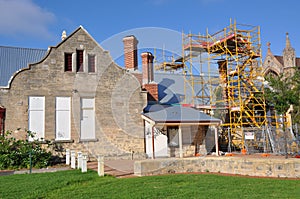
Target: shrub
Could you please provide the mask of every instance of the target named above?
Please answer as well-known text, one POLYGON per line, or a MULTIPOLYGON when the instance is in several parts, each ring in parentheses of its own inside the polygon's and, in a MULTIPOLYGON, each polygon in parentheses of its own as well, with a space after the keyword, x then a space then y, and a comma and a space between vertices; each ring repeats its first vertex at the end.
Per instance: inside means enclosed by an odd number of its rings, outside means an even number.
MULTIPOLYGON (((41 168, 48 166, 50 162, 51 157, 51 153, 42 148, 42 144, 40 142, 36 141, 21 140, 17 140, 12 136, 10 131, 6 131, 5 135, 0 136, 0 169, 11 169, 30 168, 30 155, 31 159, 32 167, 41 168)), ((32 137, 34 136, 32 132, 28 131, 27 130, 27 134, 32 137)))

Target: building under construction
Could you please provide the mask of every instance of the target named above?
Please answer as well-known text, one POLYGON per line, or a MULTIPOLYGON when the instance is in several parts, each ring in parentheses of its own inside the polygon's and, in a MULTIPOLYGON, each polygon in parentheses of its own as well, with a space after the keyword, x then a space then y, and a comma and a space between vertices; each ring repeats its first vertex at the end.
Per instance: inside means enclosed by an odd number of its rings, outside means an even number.
POLYGON ((249 151, 258 152, 284 152, 284 149, 277 144, 283 133, 281 129, 284 119, 276 118, 276 114, 267 108, 264 97, 264 79, 262 73, 262 62, 260 36, 260 28, 256 26, 236 24, 235 22, 217 32, 212 34, 207 31, 205 34, 182 34, 182 56, 175 58, 168 62, 156 63, 155 69, 167 71, 179 70, 183 72, 185 92, 183 103, 184 106, 190 106, 223 120, 220 130, 221 133, 220 138, 223 144, 223 149, 228 151, 245 148, 249 151))

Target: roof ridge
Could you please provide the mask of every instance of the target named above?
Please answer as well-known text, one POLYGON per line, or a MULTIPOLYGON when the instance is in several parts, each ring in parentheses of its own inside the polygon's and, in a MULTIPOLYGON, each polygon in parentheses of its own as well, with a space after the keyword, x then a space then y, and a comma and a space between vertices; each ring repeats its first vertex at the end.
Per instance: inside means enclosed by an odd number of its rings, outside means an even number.
POLYGON ((20 49, 35 50, 40 50, 47 51, 47 49, 37 48, 22 47, 10 46, 4 46, 0 45, 0 48, 9 48, 20 49))
MULTIPOLYGON (((283 58, 283 55, 274 55, 274 57, 279 57, 283 58)), ((300 59, 300 57, 295 56, 297 57, 294 58, 299 59, 300 59)))

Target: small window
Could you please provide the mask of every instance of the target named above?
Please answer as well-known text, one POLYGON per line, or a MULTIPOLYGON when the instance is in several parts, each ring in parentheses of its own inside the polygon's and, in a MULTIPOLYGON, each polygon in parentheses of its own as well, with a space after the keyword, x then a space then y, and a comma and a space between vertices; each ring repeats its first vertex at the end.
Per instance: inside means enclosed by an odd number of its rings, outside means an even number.
POLYGON ((178 126, 171 126, 167 127, 168 143, 170 147, 178 147, 179 145, 179 139, 178 126))
POLYGON ((188 145, 192 143, 192 138, 191 133, 192 135, 191 130, 191 126, 183 126, 181 127, 182 135, 182 144, 188 144, 188 145))
POLYGON ((65 71, 72 71, 72 53, 65 53, 65 71))
POLYGON ((76 50, 76 55, 77 59, 76 62, 77 60, 77 65, 76 69, 78 69, 75 71, 79 72, 83 72, 83 50, 76 50))
POLYGON ((88 72, 94 73, 95 71, 95 55, 88 55, 88 72))

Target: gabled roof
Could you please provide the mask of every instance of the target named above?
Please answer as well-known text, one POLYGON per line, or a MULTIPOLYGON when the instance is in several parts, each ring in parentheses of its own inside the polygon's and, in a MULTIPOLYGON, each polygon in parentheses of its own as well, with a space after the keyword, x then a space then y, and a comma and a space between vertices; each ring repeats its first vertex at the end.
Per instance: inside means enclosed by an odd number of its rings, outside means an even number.
MULTIPOLYGON (((274 56, 279 63, 283 66, 284 65, 283 56, 280 56, 276 55, 274 56)), ((300 68, 300 58, 298 57, 297 56, 295 61, 296 67, 300 68)))
POLYGON ((0 87, 4 87, 8 86, 9 81, 13 74, 20 70, 20 69, 28 67, 29 62, 30 63, 34 63, 40 61, 46 54, 47 50, 43 49, 39 49, 25 48, 16 47, 0 46, 0 87))
POLYGON ((56 46, 52 46, 47 49, 49 50, 41 49, 24 48, 16 47, 12 47, 0 46, 0 87, 8 87, 10 79, 14 77, 14 75, 21 71, 21 69, 29 68, 31 64, 33 64, 41 62, 47 58, 53 48, 57 48, 79 31, 82 30, 103 50, 103 49, 85 29, 81 26, 78 27, 78 28, 69 35, 63 40, 59 42, 56 46))
POLYGON ((148 105, 145 109, 143 114, 142 115, 156 123, 209 123, 213 123, 218 124, 222 121, 218 119, 210 116, 193 108, 189 107, 178 106, 162 105, 157 104, 153 105, 148 105))
POLYGON ((296 58, 296 67, 300 68, 300 58, 296 58))
POLYGON ((284 65, 283 58, 283 56, 274 55, 274 56, 277 60, 282 66, 284 65))

